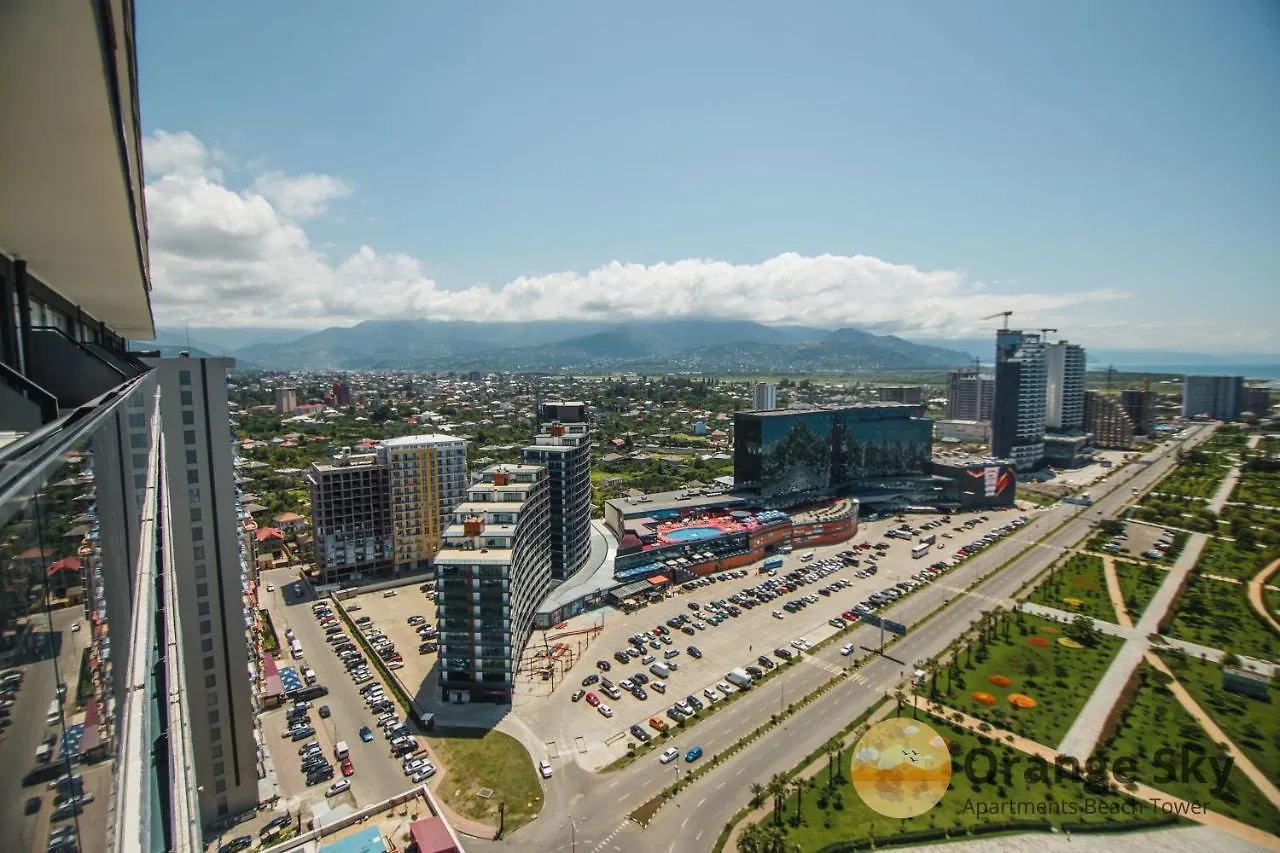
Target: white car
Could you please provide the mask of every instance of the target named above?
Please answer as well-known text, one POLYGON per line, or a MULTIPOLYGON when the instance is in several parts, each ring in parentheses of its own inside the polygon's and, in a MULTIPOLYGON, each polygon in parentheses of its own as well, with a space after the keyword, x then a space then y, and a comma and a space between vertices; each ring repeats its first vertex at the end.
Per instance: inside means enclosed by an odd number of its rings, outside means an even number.
POLYGON ((679 752, 673 747, 669 747, 660 755, 660 762, 664 764, 670 763, 671 761, 676 760, 679 756, 679 752))
POLYGON ((544 761, 539 762, 538 769, 540 774, 544 779, 548 779, 552 777, 553 773, 552 767, 549 761, 544 761))
POLYGON ((722 681, 717 683, 716 688, 726 697, 730 696, 734 692, 734 688, 724 681, 722 681))
POLYGON ((611 707, 605 704, 600 704, 597 709, 601 715, 607 718, 611 718, 613 714, 611 707))
POLYGON ((851 643, 844 645, 841 649, 841 655, 846 657, 852 654, 854 650, 854 645, 851 643))
POLYGON ((430 779, 436 772, 436 768, 432 765, 429 764, 411 778, 414 784, 420 784, 430 779))
POLYGON ((81 628, 81 622, 76 622, 71 625, 70 629, 72 633, 80 632, 81 628))
POLYGON ((713 703, 718 699, 718 694, 711 688, 704 688, 703 694, 709 702, 713 703))
POLYGON ((266 588, 268 593, 269 592, 273 592, 275 591, 275 587, 273 583, 268 583, 266 588))
POLYGON ((779 619, 784 619, 785 617, 783 611, 779 610, 775 610, 771 613, 773 617, 779 619))
POLYGON ((351 785, 350 781, 347 779, 342 779, 330 785, 326 792, 326 797, 334 796, 350 789, 351 785))

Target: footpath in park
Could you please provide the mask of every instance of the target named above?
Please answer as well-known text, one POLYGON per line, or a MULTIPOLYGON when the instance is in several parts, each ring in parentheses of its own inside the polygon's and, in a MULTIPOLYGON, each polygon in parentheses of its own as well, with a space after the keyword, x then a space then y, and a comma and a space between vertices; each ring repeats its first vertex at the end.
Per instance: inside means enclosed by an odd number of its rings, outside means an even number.
POLYGON ((1170 608, 1188 573, 1198 560, 1207 538, 1202 532, 1192 535, 1150 602, 1143 616, 1115 657, 1085 705, 1058 747, 1059 752, 1083 759, 1092 754, 1111 709, 1116 703, 1125 685, 1149 648, 1148 636, 1153 634, 1170 608))
POLYGON ((1247 593, 1250 604, 1253 608, 1267 623, 1275 632, 1280 633, 1280 623, 1271 613, 1267 607, 1264 594, 1264 587, 1271 576, 1280 569, 1280 559, 1277 559, 1262 570, 1249 581, 1247 593))

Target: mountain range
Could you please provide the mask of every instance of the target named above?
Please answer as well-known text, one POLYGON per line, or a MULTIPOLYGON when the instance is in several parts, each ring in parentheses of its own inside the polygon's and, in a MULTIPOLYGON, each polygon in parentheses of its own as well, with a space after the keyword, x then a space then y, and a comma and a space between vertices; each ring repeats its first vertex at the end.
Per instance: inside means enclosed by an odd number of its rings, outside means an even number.
POLYGON ((256 337, 247 330, 160 328, 153 345, 163 352, 213 353, 234 356, 241 367, 286 370, 488 370, 566 372, 634 371, 687 371, 720 373, 825 372, 942 369, 967 363, 971 359, 964 351, 913 343, 891 335, 878 335, 852 328, 830 331, 801 326, 770 326, 748 321, 694 320, 618 323, 579 321, 533 321, 502 323, 418 320, 368 321, 349 327, 333 327, 311 333, 265 328, 256 337))

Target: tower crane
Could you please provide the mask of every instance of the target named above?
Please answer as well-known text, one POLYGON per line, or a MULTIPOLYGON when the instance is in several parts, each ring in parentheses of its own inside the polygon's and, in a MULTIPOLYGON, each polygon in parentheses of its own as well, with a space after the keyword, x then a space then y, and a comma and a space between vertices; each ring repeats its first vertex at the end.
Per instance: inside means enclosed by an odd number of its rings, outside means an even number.
POLYGON ((1046 336, 1049 332, 1057 333, 1059 329, 1053 328, 1041 328, 1038 330, 1042 333, 1042 338, 1046 336))
POLYGON ((1008 330, 1008 318, 1014 313, 1010 310, 999 312, 980 319, 985 320, 993 319, 997 317, 1003 317, 1003 330, 1008 330))

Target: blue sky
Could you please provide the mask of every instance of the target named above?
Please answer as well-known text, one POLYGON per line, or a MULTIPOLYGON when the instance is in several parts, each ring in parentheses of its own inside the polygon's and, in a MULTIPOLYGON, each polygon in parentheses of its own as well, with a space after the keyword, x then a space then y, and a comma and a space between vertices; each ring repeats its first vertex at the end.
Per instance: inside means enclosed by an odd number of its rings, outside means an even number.
POLYGON ((149 0, 138 7, 142 104, 155 197, 149 196, 161 322, 202 317, 226 324, 265 324, 256 312, 224 307, 262 287, 305 286, 313 295, 286 324, 311 326, 397 313, 484 318, 593 311, 640 317, 657 292, 664 311, 850 325, 936 338, 980 332, 979 316, 1009 306, 1028 325, 1059 325, 1064 335, 1098 344, 1276 351, 1274 318, 1280 314, 1280 6, 1270 2, 871 3, 273 3, 169 4, 149 0))

